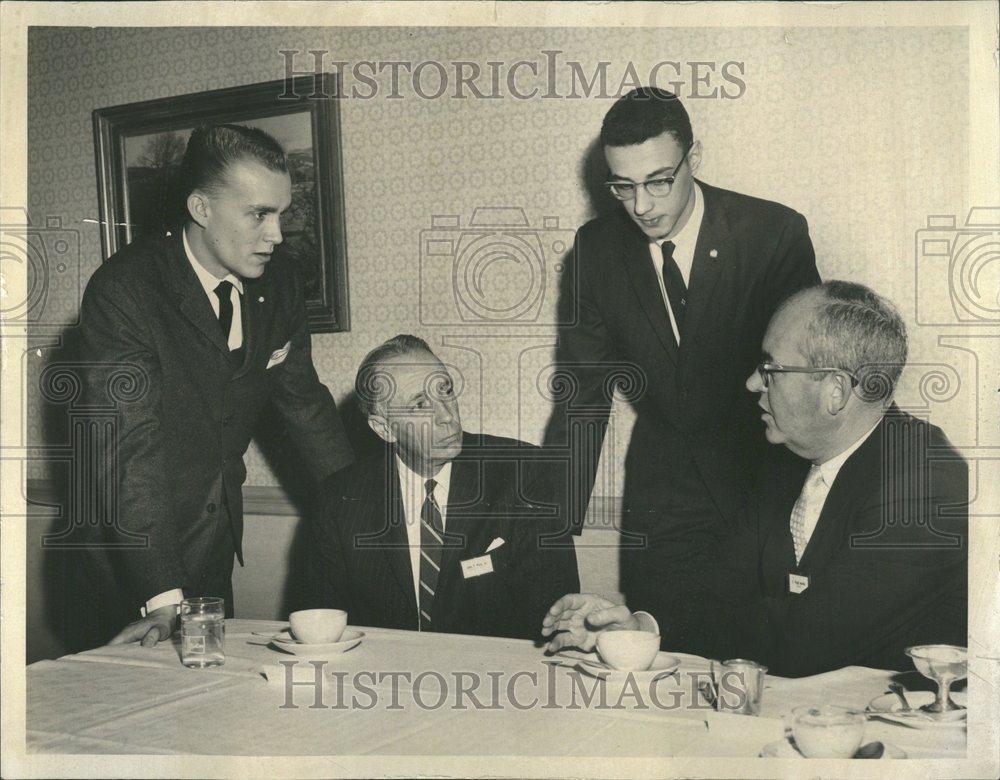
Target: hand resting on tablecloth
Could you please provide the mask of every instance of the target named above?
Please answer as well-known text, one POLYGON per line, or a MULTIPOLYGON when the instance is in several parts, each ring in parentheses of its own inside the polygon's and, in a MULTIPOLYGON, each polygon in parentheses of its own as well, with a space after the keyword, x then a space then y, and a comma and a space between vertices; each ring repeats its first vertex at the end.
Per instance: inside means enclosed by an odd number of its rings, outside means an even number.
POLYGON ((607 630, 640 630, 655 633, 659 632, 655 622, 648 614, 640 612, 633 614, 626 606, 617 604, 597 594, 577 594, 563 596, 549 609, 543 620, 542 635, 551 638, 546 648, 551 653, 567 647, 576 647, 585 651, 593 650, 600 632, 607 630))
POLYGON ((107 644, 112 645, 124 644, 139 641, 143 647, 153 647, 160 641, 170 638, 177 626, 177 606, 172 604, 151 611, 147 616, 128 625, 107 644))

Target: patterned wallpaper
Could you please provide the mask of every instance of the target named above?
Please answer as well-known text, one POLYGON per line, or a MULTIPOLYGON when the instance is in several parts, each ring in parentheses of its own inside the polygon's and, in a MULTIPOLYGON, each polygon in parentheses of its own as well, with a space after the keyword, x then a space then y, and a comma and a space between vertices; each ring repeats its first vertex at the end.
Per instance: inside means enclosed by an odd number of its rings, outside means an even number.
MULTIPOLYGON (((64 228, 80 232, 82 283, 101 262, 98 227, 82 220, 98 218, 91 113, 94 108, 282 78, 282 50, 298 49, 297 69, 311 69, 310 49, 328 50, 327 61, 442 61, 450 78, 447 95, 431 100, 418 95, 403 70, 397 98, 391 98, 391 68, 376 76, 378 96, 341 100, 352 330, 313 337, 317 370, 339 400, 349 392, 359 359, 376 343, 400 331, 423 335, 462 375, 462 413, 467 428, 539 441, 550 408, 535 390, 534 376, 551 355, 555 268, 559 248, 572 242, 572 231, 595 212, 584 185, 591 148, 610 98, 583 94, 580 82, 606 62, 610 93, 633 67, 643 82, 655 62, 681 62, 681 90, 706 153, 699 176, 711 183, 783 202, 806 214, 824 278, 847 277, 872 285, 895 301, 913 326, 915 277, 914 234, 931 214, 965 214, 966 202, 968 111, 966 33, 959 29, 651 29, 153 28, 131 29, 33 28, 29 36, 29 212, 34 225, 58 215, 64 228), (479 219, 524 220, 542 258, 500 261, 483 272, 482 295, 519 315, 516 322, 480 319, 474 282, 464 282, 468 268, 430 246, 470 246, 469 221, 487 206, 509 210, 479 213, 479 219), (484 74, 477 84, 489 95, 491 66, 500 74, 498 99, 453 98, 455 65, 458 61, 476 62, 484 74), (537 64, 538 77, 521 65, 512 81, 522 93, 538 87, 539 96, 514 98, 506 74, 517 59, 537 64), (692 84, 691 62, 721 63, 702 85, 692 84), (737 99, 691 97, 717 88, 737 99), (554 91, 548 87, 548 58, 555 58, 554 91), (720 73, 727 61, 731 70, 746 87, 720 73), (464 292, 456 296, 455 273, 464 292)), ((966 376, 971 358, 937 345, 937 332, 912 327, 913 355, 917 362, 952 364, 966 376)), ((51 279, 45 321, 72 323, 82 290, 68 275, 51 279)), ((967 398, 960 396, 935 408, 936 420, 960 443, 968 434, 967 398)), ((605 465, 619 474, 632 419, 627 409, 618 409, 605 465)), ((249 485, 273 485, 276 477, 255 446, 248 455, 249 485)), ((38 394, 30 389, 29 442, 44 442, 38 394)), ((424 94, 436 92, 437 67, 424 66, 421 83, 424 94)), ((26 354, 34 378, 51 352, 26 354)), ((597 488, 610 496, 621 491, 616 477, 597 488)), ((903 395, 920 401, 921 387, 904 385, 903 395)))

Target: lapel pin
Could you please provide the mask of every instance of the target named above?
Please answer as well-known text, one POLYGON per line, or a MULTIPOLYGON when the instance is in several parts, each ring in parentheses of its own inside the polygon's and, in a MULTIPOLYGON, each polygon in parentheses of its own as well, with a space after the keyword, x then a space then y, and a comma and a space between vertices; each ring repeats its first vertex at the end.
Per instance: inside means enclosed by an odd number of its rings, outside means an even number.
POLYGON ((709 255, 713 259, 718 257, 718 253, 717 249, 712 249, 710 250, 709 255))
POLYGON ((258 302, 263 303, 264 303, 265 300, 263 296, 261 296, 258 298, 258 302))

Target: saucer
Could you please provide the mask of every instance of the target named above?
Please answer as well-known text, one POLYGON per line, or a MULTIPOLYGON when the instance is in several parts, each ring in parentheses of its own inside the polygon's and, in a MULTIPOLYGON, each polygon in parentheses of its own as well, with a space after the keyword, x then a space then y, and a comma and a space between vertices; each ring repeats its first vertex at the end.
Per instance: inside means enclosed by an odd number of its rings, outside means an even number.
POLYGON ((626 681, 629 675, 638 682, 650 681, 674 673, 680 665, 680 659, 665 652, 659 651, 648 669, 639 671, 630 671, 614 669, 602 661, 595 654, 589 658, 579 657, 573 659, 577 668, 592 676, 613 681, 626 681))
MULTIPOLYGON (((868 704, 868 713, 886 721, 918 729, 944 729, 965 728, 967 710, 953 711, 949 713, 943 713, 944 717, 921 711, 919 707, 934 701, 936 697, 931 691, 906 691, 906 698, 912 708, 910 712, 903 711, 901 702, 895 694, 889 693, 877 697, 868 704)), ((966 703, 966 692, 952 692, 951 697, 954 702, 964 707, 966 703)))
MULTIPOLYGON (((766 744, 761 751, 760 757, 806 759, 789 740, 786 738, 766 744)), ((884 751, 880 759, 906 759, 906 753, 895 745, 883 741, 884 751)), ((831 759, 835 760, 848 760, 846 759, 831 759)))
POLYGON ((294 638, 288 628, 274 635, 271 639, 271 644, 277 649, 302 657, 323 657, 345 653, 359 644, 364 636, 364 632, 348 628, 343 633, 340 641, 334 643, 312 644, 305 644, 294 638))

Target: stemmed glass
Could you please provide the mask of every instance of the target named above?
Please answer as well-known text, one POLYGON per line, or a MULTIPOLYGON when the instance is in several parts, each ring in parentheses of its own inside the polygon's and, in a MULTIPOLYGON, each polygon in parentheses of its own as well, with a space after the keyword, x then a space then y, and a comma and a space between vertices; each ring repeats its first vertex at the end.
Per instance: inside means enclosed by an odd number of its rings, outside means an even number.
POLYGON ((922 711, 934 714, 939 714, 966 709, 952 702, 949 694, 952 682, 965 679, 967 675, 967 648, 949 645, 922 645, 908 648, 904 651, 912 659, 917 670, 924 676, 936 682, 938 686, 936 701, 920 707, 922 711))

